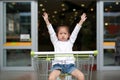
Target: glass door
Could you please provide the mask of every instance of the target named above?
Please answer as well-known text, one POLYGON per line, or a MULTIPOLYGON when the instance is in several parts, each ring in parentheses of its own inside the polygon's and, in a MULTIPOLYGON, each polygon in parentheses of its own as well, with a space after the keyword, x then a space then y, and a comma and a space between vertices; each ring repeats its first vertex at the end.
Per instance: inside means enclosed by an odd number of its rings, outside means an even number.
MULTIPOLYGON (((38 0, 38 32, 38 51, 53 51, 54 49, 52 44, 50 40, 49 34, 42 16, 43 14, 43 12, 47 12, 49 15, 49 19, 55 30, 57 26, 62 25, 68 25, 70 28, 70 32, 72 32, 75 26, 78 22, 80 19, 81 14, 84 12, 87 14, 87 19, 83 25, 79 33, 75 43, 73 47, 73 50, 76 51, 89 51, 98 49, 96 47, 97 40, 96 39, 97 32, 96 31, 97 27, 96 26, 97 19, 96 21, 96 0, 82 0, 84 1, 78 0, 54 0, 54 2, 52 2, 49 0, 38 0)), ((96 61, 95 63, 95 70, 96 68, 96 61)))
POLYGON ((3 11, 2 13, 3 17, 2 35, 2 57, 2 67, 6 69, 20 70, 22 69, 24 70, 33 68, 32 67, 32 59, 30 54, 31 50, 36 50, 36 42, 35 44, 36 37, 32 35, 36 35, 36 31, 35 31, 37 27, 35 21, 36 21, 35 18, 37 17, 33 16, 35 15, 35 3, 31 1, 6 1, 4 2, 0 2, 2 3, 3 11), (32 29, 34 28, 34 30, 32 29), (33 13, 34 11, 34 14, 33 13), (34 27, 33 26, 34 24, 34 27))
POLYGON ((99 8, 98 15, 99 15, 98 18, 99 23, 98 24, 98 30, 99 28, 98 32, 99 34, 98 33, 99 38, 98 39, 99 43, 98 41, 99 45, 98 45, 100 52, 98 57, 100 62, 100 64, 99 65, 102 70, 120 70, 120 47, 119 49, 120 45, 119 46, 120 42, 117 42, 117 41, 120 36, 120 7, 119 9, 120 5, 120 2, 115 0, 114 1, 110 1, 108 0, 106 1, 99 1, 98 10, 99 8))
POLYGON ((104 36, 103 42, 104 40, 104 51, 103 49, 104 55, 104 66, 120 66, 120 47, 119 49, 120 45, 120 41, 117 41, 117 40, 120 36, 120 7, 119 9, 120 5, 120 2, 116 1, 117 2, 104 2, 104 14, 103 12, 104 16, 104 28, 103 32, 104 30, 104 34, 103 38, 104 36))
POLYGON ((46 25, 42 17, 43 13, 43 12, 47 12, 49 15, 49 19, 52 24, 55 30, 57 26, 62 25, 66 25, 70 26, 71 32, 72 32, 75 26, 78 22, 80 18, 80 16, 84 11, 87 15, 87 19, 80 31, 77 38, 75 43, 74 46, 73 50, 78 51, 86 50, 84 51, 92 50, 96 50, 96 1, 87 1, 75 0, 71 1, 67 0, 54 0, 54 2, 52 2, 49 0, 39 0, 38 3, 38 33, 38 45, 39 43, 38 50, 41 51, 54 51, 53 46, 50 40, 48 31, 46 27, 46 25))

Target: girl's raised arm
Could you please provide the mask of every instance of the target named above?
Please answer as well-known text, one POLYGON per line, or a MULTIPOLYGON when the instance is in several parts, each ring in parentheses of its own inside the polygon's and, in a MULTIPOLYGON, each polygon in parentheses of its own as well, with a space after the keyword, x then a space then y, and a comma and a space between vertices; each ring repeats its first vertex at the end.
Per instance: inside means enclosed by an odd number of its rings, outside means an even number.
POLYGON ((42 16, 47 26, 48 26, 52 23, 49 22, 48 15, 45 11, 42 16))

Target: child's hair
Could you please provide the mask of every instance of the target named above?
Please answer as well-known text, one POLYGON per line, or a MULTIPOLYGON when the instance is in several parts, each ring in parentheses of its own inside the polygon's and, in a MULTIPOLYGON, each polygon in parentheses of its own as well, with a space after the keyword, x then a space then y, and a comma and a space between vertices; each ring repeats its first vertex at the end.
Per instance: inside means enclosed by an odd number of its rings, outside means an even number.
POLYGON ((66 28, 68 31, 68 33, 70 33, 70 29, 68 25, 61 25, 56 28, 56 33, 58 33, 59 29, 62 27, 66 28))

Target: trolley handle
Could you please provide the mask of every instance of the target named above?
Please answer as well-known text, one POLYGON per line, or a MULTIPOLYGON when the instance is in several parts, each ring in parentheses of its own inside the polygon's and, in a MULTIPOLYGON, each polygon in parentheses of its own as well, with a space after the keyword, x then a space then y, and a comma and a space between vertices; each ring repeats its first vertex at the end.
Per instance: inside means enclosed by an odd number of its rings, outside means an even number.
POLYGON ((49 52, 37 52, 31 51, 31 55, 32 57, 36 55, 40 55, 47 54, 45 55, 55 54, 59 54, 63 55, 65 53, 69 55, 72 54, 87 55, 90 55, 97 56, 98 52, 99 51, 95 50, 93 51, 79 51, 67 52, 51 52, 53 51, 49 52))

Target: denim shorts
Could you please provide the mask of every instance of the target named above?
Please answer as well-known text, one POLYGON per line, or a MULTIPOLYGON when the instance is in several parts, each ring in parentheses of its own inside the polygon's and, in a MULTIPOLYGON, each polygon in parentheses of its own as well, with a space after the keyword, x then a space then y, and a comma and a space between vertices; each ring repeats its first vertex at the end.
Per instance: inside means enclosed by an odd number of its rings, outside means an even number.
POLYGON ((76 66, 73 64, 57 64, 53 65, 53 67, 51 69, 51 71, 55 70, 59 70, 63 73, 71 74, 72 71, 76 69, 76 66))

